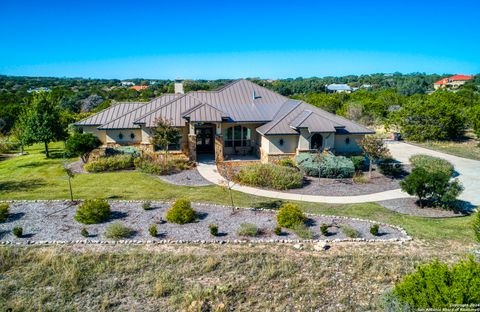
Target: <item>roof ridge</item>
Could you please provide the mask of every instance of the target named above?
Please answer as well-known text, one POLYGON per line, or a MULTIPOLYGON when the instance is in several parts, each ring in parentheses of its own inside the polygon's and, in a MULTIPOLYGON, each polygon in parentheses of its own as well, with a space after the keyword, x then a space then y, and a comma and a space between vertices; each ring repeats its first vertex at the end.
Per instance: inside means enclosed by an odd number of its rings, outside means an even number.
MULTIPOLYGON (((287 116, 302 103, 303 103, 303 101, 299 101, 294 107, 289 110, 280 118, 274 123, 265 131, 263 132, 266 134, 275 126, 287 116)), ((286 104, 288 101, 289 100, 285 101, 283 105, 282 106, 286 104)), ((279 111, 281 108, 280 106, 280 108, 279 111)), ((274 117, 275 119, 275 116, 274 117)))
POLYGON ((208 106, 223 114, 227 115, 227 113, 220 109, 212 105, 207 102, 202 102, 198 104, 185 111, 180 114, 183 116, 184 116, 188 115, 197 110, 201 107, 204 106, 208 106))
POLYGON ((298 115, 299 115, 303 112, 308 112, 308 114, 301 120, 302 121, 297 124, 300 125, 312 114, 313 114, 313 111, 309 110, 305 110, 303 111, 297 115, 294 119, 294 121, 296 117, 297 119, 298 115))

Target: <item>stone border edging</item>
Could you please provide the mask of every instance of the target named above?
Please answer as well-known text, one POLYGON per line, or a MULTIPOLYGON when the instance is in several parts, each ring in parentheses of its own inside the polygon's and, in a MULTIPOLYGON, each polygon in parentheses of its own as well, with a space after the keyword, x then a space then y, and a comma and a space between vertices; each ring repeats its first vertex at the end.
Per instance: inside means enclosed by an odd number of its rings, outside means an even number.
MULTIPOLYGON (((312 239, 308 240, 280 239, 264 239, 250 240, 246 239, 224 240, 137 240, 69 240, 33 241, 27 240, 24 242, 0 241, 0 245, 62 245, 83 244, 114 245, 118 244, 135 245, 190 244, 282 244, 325 243, 357 242, 382 243, 403 243, 414 239, 401 227, 381 222, 359 218, 342 216, 304 213, 308 217, 317 217, 336 218, 344 220, 350 220, 378 224, 381 226, 387 226, 395 229, 405 236, 404 238, 377 239, 355 238, 331 239, 312 239)), ((0 202, 15 203, 71 203, 71 200, 0 200, 0 202)), ((248 207, 234 207, 238 210, 242 209, 245 210, 265 212, 276 212, 272 209, 260 209, 248 207)), ((131 203, 142 203, 149 202, 148 200, 106 200, 110 203, 120 202, 131 203)), ((231 207, 219 204, 191 202, 193 205, 208 206, 213 206, 231 209, 231 207)), ((150 202, 156 202, 166 204, 172 204, 172 201, 151 200, 150 202)), ((84 200, 79 199, 74 202, 80 202, 84 200)))

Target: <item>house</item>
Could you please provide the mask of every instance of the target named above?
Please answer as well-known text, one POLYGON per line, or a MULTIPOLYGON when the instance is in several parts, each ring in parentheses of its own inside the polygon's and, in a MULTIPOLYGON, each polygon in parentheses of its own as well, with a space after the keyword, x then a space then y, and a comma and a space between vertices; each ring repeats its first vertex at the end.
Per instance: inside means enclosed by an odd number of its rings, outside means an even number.
POLYGON ((327 91, 335 93, 350 93, 355 90, 347 84, 328 84, 330 85, 326 85, 327 91))
POLYGON ((129 86, 134 86, 135 84, 134 82, 130 81, 121 81, 121 85, 124 87, 129 86))
POLYGON ((132 86, 129 88, 137 91, 140 91, 148 88, 148 86, 132 86))
POLYGON ((471 76, 459 74, 446 78, 444 78, 434 83, 434 89, 437 90, 443 88, 448 90, 452 89, 456 89, 460 87, 462 85, 466 83, 466 81, 473 79, 475 77, 471 76))
POLYGON ((82 131, 95 134, 102 141, 104 146, 132 145, 147 150, 154 150, 151 141, 151 129, 155 127, 157 119, 169 120, 174 126, 179 128, 181 134, 177 141, 169 145, 169 150, 187 155, 194 162, 199 154, 212 154, 220 161, 229 156, 250 154, 258 157, 264 162, 270 162, 287 157, 292 157, 298 153, 329 149, 341 154, 355 154, 361 151, 356 141, 366 135, 375 132, 345 118, 327 112, 302 101, 290 99, 242 78, 214 91, 194 91, 184 94, 181 82, 177 82, 175 94, 165 94, 148 102, 125 102, 119 103, 73 124, 82 131))

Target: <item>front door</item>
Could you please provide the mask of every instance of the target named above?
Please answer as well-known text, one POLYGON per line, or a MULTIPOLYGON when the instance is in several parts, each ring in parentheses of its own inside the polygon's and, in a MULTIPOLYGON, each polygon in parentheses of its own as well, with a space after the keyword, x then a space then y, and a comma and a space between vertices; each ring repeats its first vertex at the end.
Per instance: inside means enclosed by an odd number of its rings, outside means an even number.
POLYGON ((195 129, 196 139, 196 145, 197 153, 213 153, 214 151, 214 135, 213 128, 211 127, 203 127, 201 128, 197 128, 195 129))

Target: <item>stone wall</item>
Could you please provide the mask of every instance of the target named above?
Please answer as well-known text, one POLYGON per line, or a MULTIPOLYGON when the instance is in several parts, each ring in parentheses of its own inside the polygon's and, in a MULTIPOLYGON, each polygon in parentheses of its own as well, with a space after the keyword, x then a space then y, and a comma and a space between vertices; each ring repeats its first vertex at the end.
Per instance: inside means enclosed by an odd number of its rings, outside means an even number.
POLYGON ((220 162, 224 160, 224 143, 223 136, 221 135, 215 135, 215 160, 216 162, 220 162))
POLYGON ((195 162, 197 161, 196 144, 196 135, 194 134, 189 134, 188 137, 188 154, 189 160, 195 162))

